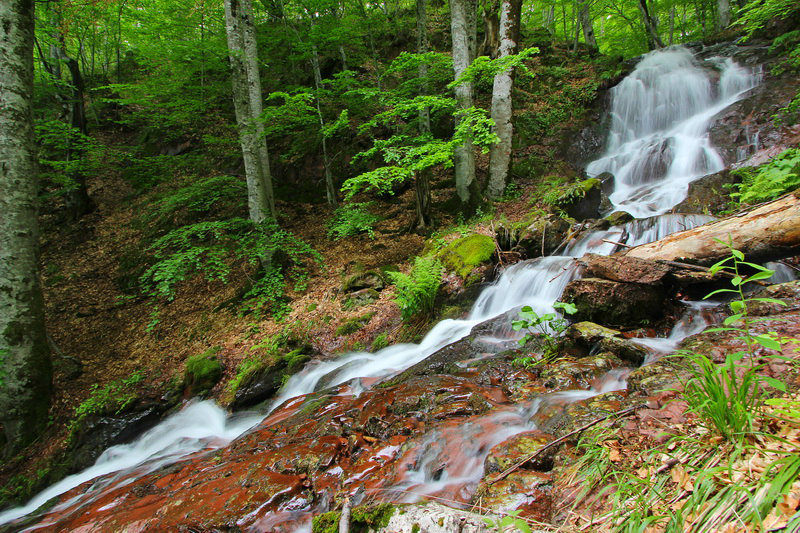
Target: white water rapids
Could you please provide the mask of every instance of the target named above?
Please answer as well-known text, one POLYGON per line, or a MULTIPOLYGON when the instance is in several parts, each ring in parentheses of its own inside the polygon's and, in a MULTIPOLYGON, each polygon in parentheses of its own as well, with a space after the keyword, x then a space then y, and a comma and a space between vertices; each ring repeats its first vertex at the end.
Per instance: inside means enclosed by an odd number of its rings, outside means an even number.
MULTIPOLYGON (((586 168, 590 176, 609 171, 616 175, 616 187, 611 199, 615 206, 640 217, 663 214, 684 198, 689 181, 721 169, 723 163, 706 136, 714 115, 744 95, 757 81, 757 77, 728 59, 713 61, 716 70, 701 67, 686 49, 674 48, 648 54, 628 77, 613 90, 612 124, 606 154, 586 168)), ((554 311, 553 305, 568 282, 580 275, 574 259, 588 252, 611 254, 616 246, 607 241, 636 245, 656 240, 670 233, 708 222, 709 217, 698 215, 667 215, 639 220, 601 232, 592 233, 569 245, 563 255, 522 262, 506 269, 496 282, 481 293, 466 319, 440 321, 419 344, 397 344, 374 353, 356 352, 332 361, 313 362, 289 380, 269 409, 273 411, 291 398, 359 378, 383 378, 409 368, 445 346, 464 338, 475 325, 528 304, 541 314, 554 311)), ((222 447, 263 420, 263 416, 230 417, 211 401, 190 404, 130 444, 108 448, 93 467, 67 478, 45 490, 25 506, 0 512, 0 525, 34 512, 42 504, 92 479, 103 476, 86 490, 87 494, 115 483, 128 483, 136 477, 201 451, 222 447)), ((428 483, 440 484, 479 478, 485 455, 476 454, 473 461, 457 471, 439 473, 434 483, 424 468, 433 458, 421 458, 418 477, 408 480, 406 486, 428 483)), ((525 412, 502 413, 508 420, 506 429, 491 437, 481 454, 511 435, 531 428, 532 407, 525 412)), ((576 401, 598 393, 626 387, 622 377, 613 376, 595 390, 559 392, 558 399, 576 401)), ((673 330, 673 336, 654 348, 668 349, 682 337, 703 327, 678 327, 673 330)), ((423 438, 422 443, 440 441, 441 435, 434 433, 423 438)), ((437 491, 432 485, 425 492, 437 491)))

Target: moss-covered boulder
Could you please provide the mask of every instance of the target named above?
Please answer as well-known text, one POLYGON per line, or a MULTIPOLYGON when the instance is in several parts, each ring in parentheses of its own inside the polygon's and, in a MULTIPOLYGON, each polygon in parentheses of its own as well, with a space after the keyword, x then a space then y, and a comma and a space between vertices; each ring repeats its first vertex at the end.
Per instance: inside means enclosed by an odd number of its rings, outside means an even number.
POLYGON ((202 396, 208 393, 217 383, 221 379, 223 369, 222 365, 218 359, 217 355, 221 348, 218 346, 210 349, 203 353, 192 356, 187 360, 184 375, 184 391, 189 397, 202 396))
POLYGON ((624 338, 619 331, 604 327, 592 322, 584 321, 573 324, 565 331, 563 344, 565 351, 586 358, 594 358, 601 369, 606 370, 620 366, 614 361, 615 357, 634 365, 640 365, 646 359, 648 352, 644 347, 624 338))
POLYGON ((550 255, 564 241, 572 226, 571 221, 552 214, 538 213, 530 213, 521 220, 513 223, 501 223, 496 226, 496 238, 502 250, 518 252, 523 258, 533 258, 550 255))
POLYGON ((448 271, 454 273, 467 283, 478 281, 483 275, 472 272, 479 267, 489 265, 495 252, 495 244, 493 238, 487 235, 475 234, 455 240, 450 243, 436 255, 448 271))

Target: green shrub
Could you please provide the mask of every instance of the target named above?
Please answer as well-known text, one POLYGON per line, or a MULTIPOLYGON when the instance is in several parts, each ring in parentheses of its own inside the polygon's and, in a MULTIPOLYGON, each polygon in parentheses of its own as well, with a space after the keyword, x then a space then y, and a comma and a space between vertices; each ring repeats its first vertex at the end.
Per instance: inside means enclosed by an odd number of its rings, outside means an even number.
POLYGON ((82 421, 91 416, 117 415, 123 412, 138 399, 138 394, 133 390, 135 386, 144 380, 144 375, 139 371, 135 371, 127 378, 115 380, 103 387, 97 384, 91 386, 91 393, 89 397, 75 408, 74 417, 69 426, 71 434, 75 432, 82 421))
POLYGON ((756 168, 744 168, 733 172, 743 180, 741 184, 737 185, 738 191, 731 194, 732 197, 741 203, 752 204, 775 199, 785 193, 800 187, 800 149, 788 149, 767 163, 756 168))
POLYGON ((277 318, 283 317, 289 311, 285 296, 288 281, 294 281, 294 290, 304 290, 308 279, 308 261, 322 265, 322 259, 318 252, 292 234, 278 227, 274 221, 266 221, 257 226, 247 219, 234 218, 228 220, 196 223, 178 228, 157 239, 149 248, 157 260, 140 278, 140 284, 144 293, 150 296, 173 300, 178 285, 193 276, 202 275, 208 280, 219 280, 227 283, 232 263, 241 259, 257 267, 263 258, 271 259, 261 275, 244 296, 246 310, 265 312, 277 318))
POLYGON ((202 178, 196 181, 192 180, 187 186, 162 194, 159 199, 148 208, 146 213, 141 217, 145 220, 155 220, 164 219, 182 211, 198 214, 208 213, 212 209, 244 207, 246 195, 246 186, 241 179, 230 176, 214 176, 207 178, 202 178))
POLYGON ((335 211, 333 216, 328 223, 328 237, 336 240, 365 233, 372 239, 376 238, 373 228, 374 224, 381 220, 379 216, 372 214, 368 209, 374 202, 357 202, 344 204, 335 211))
POLYGON ((398 272, 387 272, 388 276, 396 286, 396 293, 395 300, 400 308, 403 319, 408 321, 416 317, 428 316, 433 312, 435 299, 442 280, 443 267, 440 261, 432 257, 416 257, 413 268, 409 274, 398 272))
MULTIPOLYGON (((520 309, 518 320, 512 322, 513 331, 528 330, 519 341, 519 345, 525 345, 533 339, 535 348, 541 351, 541 357, 537 358, 531 357, 518 358, 513 361, 524 366, 532 366, 552 362, 558 355, 558 349, 559 337, 567 327, 567 320, 556 313, 548 313, 540 315, 529 306, 525 306, 520 309)), ((574 304, 557 302, 552 305, 557 309, 561 309, 566 314, 573 314, 578 311, 574 304)))

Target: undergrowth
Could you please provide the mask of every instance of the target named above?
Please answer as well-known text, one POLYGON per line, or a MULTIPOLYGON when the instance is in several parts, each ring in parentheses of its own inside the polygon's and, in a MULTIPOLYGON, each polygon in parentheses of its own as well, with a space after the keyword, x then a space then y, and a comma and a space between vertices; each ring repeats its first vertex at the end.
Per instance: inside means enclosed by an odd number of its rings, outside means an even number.
POLYGON ((76 432, 83 421, 92 416, 111 415, 119 415, 137 400, 138 396, 134 387, 145 379, 141 371, 135 371, 129 377, 116 380, 102 387, 97 384, 91 385, 91 395, 75 408, 74 417, 68 427, 71 436, 76 432))
POLYGON ((396 293, 395 300, 400 308, 403 321, 410 321, 414 319, 429 316, 433 313, 435 299, 442 281, 442 274, 444 269, 440 261, 432 257, 416 257, 412 268, 409 274, 398 272, 387 272, 388 276, 396 286, 396 293))
POLYGON ((774 199, 788 192, 800 187, 800 149, 794 148, 785 151, 767 163, 758 167, 741 168, 733 173, 742 179, 741 184, 737 185, 738 191, 730 194, 733 199, 744 204, 753 204, 774 199))
POLYGON ((351 202, 344 204, 335 210, 333 217, 328 221, 328 237, 337 240, 347 237, 366 233, 371 239, 375 239, 374 226, 382 218, 370 212, 369 207, 373 205, 373 202, 351 202))
POLYGON ((577 449, 583 454, 573 467, 574 479, 581 478, 581 491, 575 501, 590 509, 592 503, 610 494, 613 508, 601 515, 592 517, 589 525, 601 525, 615 532, 662 531, 672 533, 722 531, 797 531, 800 526, 800 515, 797 511, 800 498, 800 403, 784 396, 768 399, 770 393, 784 393, 786 387, 779 380, 761 375, 765 360, 787 359, 777 353, 762 353, 763 349, 782 350, 782 344, 775 334, 755 334, 751 329, 756 320, 748 314, 748 304, 755 302, 784 303, 779 300, 747 297, 743 287, 747 282, 767 279, 773 272, 761 266, 745 262, 743 254, 729 243, 723 243, 730 248, 731 255, 710 268, 715 273, 724 271, 731 275, 732 288, 713 292, 709 296, 722 293, 735 296, 730 305, 734 313, 715 331, 734 332, 745 349, 727 355, 723 365, 715 365, 705 354, 679 353, 689 377, 685 384, 683 398, 700 422, 699 426, 672 426, 674 433, 661 444, 632 453, 629 446, 624 449, 618 431, 609 425, 595 427, 581 437, 577 449))

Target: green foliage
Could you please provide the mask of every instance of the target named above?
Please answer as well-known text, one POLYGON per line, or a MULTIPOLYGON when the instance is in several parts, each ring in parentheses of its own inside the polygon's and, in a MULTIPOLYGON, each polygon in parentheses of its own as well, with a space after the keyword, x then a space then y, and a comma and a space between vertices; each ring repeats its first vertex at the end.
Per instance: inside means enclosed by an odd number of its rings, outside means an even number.
POLYGON ((142 217, 146 220, 159 220, 174 216, 180 212, 187 212, 193 214, 208 214, 213 208, 221 210, 244 206, 246 195, 246 186, 241 179, 230 176, 213 176, 206 178, 194 179, 186 186, 163 194, 150 206, 142 217))
POLYGON ((489 518, 483 518, 484 522, 490 527, 502 532, 509 531, 518 531, 524 533, 532 533, 532 530, 529 524, 523 519, 518 516, 522 510, 516 510, 507 513, 503 518, 496 520, 489 518))
POLYGON ((739 21, 742 25, 745 31, 745 36, 750 37, 755 33, 764 28, 772 19, 788 19, 794 14, 800 12, 800 7, 795 0, 750 0, 743 9, 743 14, 739 21))
POLYGON ((328 237, 336 240, 365 233, 373 240, 375 236, 373 226, 382 219, 377 215, 372 214, 368 209, 374 204, 371 202, 350 202, 344 204, 337 208, 332 217, 328 223, 328 237))
POLYGON ((292 234, 278 227, 274 221, 266 221, 258 226, 246 219, 235 218, 223 221, 200 222, 175 229, 155 241, 149 248, 157 261, 139 278, 143 292, 148 295, 169 300, 174 299, 177 286, 191 277, 201 275, 209 281, 216 280, 227 282, 233 262, 242 260, 256 267, 264 260, 268 263, 259 278, 245 295, 246 309, 266 312, 279 318, 288 313, 288 306, 285 300, 287 281, 294 281, 294 290, 304 290, 308 277, 308 261, 321 265, 322 259, 318 252, 292 234))
POLYGON ((442 263, 447 270, 453 272, 466 281, 473 269, 490 260, 496 251, 496 246, 493 238, 486 235, 472 234, 453 241, 445 246, 436 256, 442 263))
POLYGON ((364 315, 351 318, 347 320, 340 326, 336 330, 335 334, 338 336, 345 336, 356 332, 365 326, 375 314, 373 311, 364 315))
POLYGON ((45 182, 47 188, 52 189, 48 196, 62 195, 77 188, 78 184, 75 179, 76 175, 88 176, 96 172, 99 168, 102 151, 101 147, 95 140, 60 120, 37 120, 35 124, 35 136, 38 148, 40 176, 45 182))
POLYGON ((372 343, 371 347, 371 351, 374 352, 381 350, 389 345, 389 335, 386 331, 377 336, 372 343))
POLYGON ((785 193, 800 187, 800 149, 788 149, 767 163, 756 168, 742 168, 733 172, 742 179, 742 183, 737 185, 738 192, 731 193, 731 197, 744 204, 753 204, 774 199, 785 193))
POLYGON ((8 348, 0 349, 0 387, 4 386, 6 371, 4 367, 7 356, 9 352, 8 348))
POLYGON ((396 292, 395 301, 401 309, 401 315, 406 322, 415 318, 428 316, 433 312, 435 299, 442 281, 443 266, 438 260, 432 257, 416 257, 412 268, 409 274, 398 272, 392 272, 386 273, 396 286, 396 292))
MULTIPOLYGON (((557 312, 540 315, 529 306, 523 306, 518 315, 519 319, 512 322, 513 331, 527 330, 525 334, 519 339, 519 344, 523 346, 533 339, 534 347, 541 352, 540 357, 527 357, 516 359, 515 363, 525 366, 534 366, 552 362, 558 355, 559 338, 568 325, 567 320, 557 312)), ((567 315, 577 313, 577 309, 572 303, 556 302, 552 306, 567 315)))
POLYGON ((200 395, 209 391, 219 380, 222 376, 223 367, 217 358, 217 353, 222 349, 218 346, 210 349, 202 353, 189 357, 186 362, 184 382, 191 387, 193 394, 200 395))
POLYGON ((107 415, 119 415, 135 402, 139 395, 135 391, 135 386, 144 380, 144 375, 139 371, 135 371, 129 377, 114 381, 103 387, 97 384, 91 385, 91 393, 89 397, 75 408, 74 417, 69 425, 70 433, 74 435, 83 420, 89 417, 107 415))
POLYGON ((523 50, 516 54, 492 59, 486 56, 478 56, 464 71, 459 78, 449 84, 447 88, 452 89, 464 83, 471 82, 482 82, 488 84, 492 83, 496 75, 512 70, 518 76, 521 74, 533 77, 534 75, 532 71, 526 67, 525 62, 540 51, 535 47, 531 47, 523 50))
POLYGON ((764 383, 776 389, 785 391, 785 385, 778 380, 758 374, 765 364, 756 364, 755 350, 757 346, 780 351, 781 345, 774 334, 751 334, 753 319, 749 317, 747 307, 750 302, 762 302, 784 304, 781 300, 762 298, 746 298, 743 288, 747 282, 768 279, 774 272, 759 265, 743 261, 745 256, 730 243, 719 241, 730 249, 732 255, 710 267, 710 273, 727 272, 733 276, 731 283, 734 289, 720 289, 709 294, 706 298, 719 294, 732 294, 736 297, 730 304, 734 314, 726 318, 722 327, 707 330, 711 332, 736 332, 738 339, 744 341, 745 350, 726 354, 724 365, 717 365, 703 354, 681 353, 691 364, 688 368, 690 376, 684 387, 684 395, 691 411, 697 414, 705 426, 730 441, 740 441, 743 437, 752 433, 755 420, 759 416, 765 400, 764 383), (756 272, 746 277, 742 272, 746 267, 756 272), (746 358, 750 360, 744 364, 739 363, 746 358))

